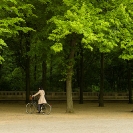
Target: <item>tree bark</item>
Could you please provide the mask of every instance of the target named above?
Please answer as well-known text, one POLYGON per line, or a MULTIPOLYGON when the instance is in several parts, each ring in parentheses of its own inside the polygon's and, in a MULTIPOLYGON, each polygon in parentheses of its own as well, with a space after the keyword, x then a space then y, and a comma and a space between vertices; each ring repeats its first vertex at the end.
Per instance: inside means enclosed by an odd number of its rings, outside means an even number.
POLYGON ((104 53, 101 53, 101 68, 100 81, 100 87, 99 100, 99 107, 103 107, 104 105, 103 94, 104 96, 104 53))
POLYGON ((127 76, 128 80, 128 84, 129 98, 129 103, 133 103, 132 96, 132 91, 131 78, 131 66, 130 61, 127 61, 128 68, 127 66, 128 70, 127 72, 128 74, 128 78, 127 76))
POLYGON ((27 38, 26 43, 26 62, 25 66, 26 78, 26 102, 28 103, 29 102, 30 88, 30 56, 29 58, 28 53, 30 50, 30 45, 29 38, 27 38))
MULTIPOLYGON (((0 79, 1 81, 2 73, 2 64, 0 64, 0 79)), ((2 56, 3 52, 3 50, 0 50, 0 56, 2 56)))
POLYGON ((52 66, 53 55, 51 53, 50 64, 50 89, 51 91, 53 87, 52 83, 53 81, 52 72, 53 74, 53 64, 52 66))
MULTIPOLYGON (((0 82, 2 79, 2 64, 0 64, 0 82)), ((4 89, 0 87, 0 90, 2 90, 4 89)))
POLYGON ((75 42, 73 39, 71 43, 70 42, 71 47, 70 45, 70 52, 69 57, 68 61, 69 59, 67 71, 66 83, 66 87, 67 101, 67 107, 66 112, 69 113, 73 113, 74 112, 73 107, 72 91, 72 78, 73 70, 74 60, 75 46, 75 42))
POLYGON ((35 59, 34 72, 34 80, 36 83, 36 71, 37 70, 36 59, 37 59, 35 54, 35 59))
MULTIPOLYGON (((80 51, 80 101, 79 102, 80 104, 83 104, 83 49, 82 46, 80 48, 81 51, 80 51)), ((81 44, 80 44, 81 45, 81 44)))
POLYGON ((45 91, 46 89, 46 76, 47 66, 46 61, 43 61, 42 64, 42 86, 44 89, 45 91))
POLYGON ((2 69, 2 64, 0 64, 0 79, 1 81, 2 73, 2 71, 1 73, 2 69))

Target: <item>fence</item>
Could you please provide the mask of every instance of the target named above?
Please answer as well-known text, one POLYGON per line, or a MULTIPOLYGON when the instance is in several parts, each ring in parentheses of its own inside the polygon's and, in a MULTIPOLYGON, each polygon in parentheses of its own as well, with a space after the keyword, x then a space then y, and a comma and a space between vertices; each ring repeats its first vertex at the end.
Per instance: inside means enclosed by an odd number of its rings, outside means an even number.
MULTIPOLYGON (((26 92, 24 91, 0 91, 0 100, 25 100, 26 98, 26 92)), ((128 100, 128 93, 104 93, 104 100, 128 100)), ((46 99, 49 100, 66 100, 66 92, 47 92, 46 95, 46 99)), ((83 100, 98 100, 99 93, 98 95, 98 93, 88 92, 83 92, 83 100)), ((79 100, 80 96, 78 92, 74 92, 72 93, 73 99, 74 100, 79 100)), ((37 92, 31 91, 31 94, 33 94, 37 92)))

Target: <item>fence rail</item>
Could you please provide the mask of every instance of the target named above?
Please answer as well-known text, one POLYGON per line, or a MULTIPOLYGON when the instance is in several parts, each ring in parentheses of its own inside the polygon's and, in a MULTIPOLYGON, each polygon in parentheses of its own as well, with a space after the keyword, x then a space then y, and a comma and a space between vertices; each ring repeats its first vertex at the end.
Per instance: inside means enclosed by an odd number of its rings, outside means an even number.
MULTIPOLYGON (((0 100, 25 100, 26 98, 26 92, 24 91, 0 91, 0 100)), ((104 93, 104 100, 126 100, 130 99, 127 97, 129 97, 128 95, 130 94, 126 93, 117 93, 113 92, 115 93, 104 93)), ((66 92, 47 92, 46 95, 46 99, 49 100, 66 100, 66 92)), ((99 96, 99 93, 87 92, 83 92, 83 100, 98 100, 99 96)), ((80 96, 78 92, 74 92, 72 93, 73 99, 74 100, 79 100, 80 96)), ((33 94, 37 92, 31 91, 30 93, 33 94)))

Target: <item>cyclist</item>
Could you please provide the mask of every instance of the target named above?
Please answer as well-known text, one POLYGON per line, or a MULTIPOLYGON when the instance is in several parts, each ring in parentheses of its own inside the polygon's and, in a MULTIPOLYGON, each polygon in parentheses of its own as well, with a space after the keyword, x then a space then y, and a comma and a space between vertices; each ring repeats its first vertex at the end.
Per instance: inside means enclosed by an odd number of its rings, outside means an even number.
POLYGON ((48 103, 47 102, 45 98, 45 92, 42 87, 40 87, 38 92, 35 94, 31 96, 34 97, 38 95, 39 95, 38 104, 38 112, 36 113, 40 113, 41 109, 41 107, 44 103, 48 103))

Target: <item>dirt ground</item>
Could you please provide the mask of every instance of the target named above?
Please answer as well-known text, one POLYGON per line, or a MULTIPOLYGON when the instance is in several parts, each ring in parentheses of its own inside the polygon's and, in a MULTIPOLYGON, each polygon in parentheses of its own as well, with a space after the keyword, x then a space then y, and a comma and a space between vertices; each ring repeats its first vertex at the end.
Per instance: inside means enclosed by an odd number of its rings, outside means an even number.
POLYGON ((31 133, 29 132, 36 133, 49 133, 47 132, 54 133, 133 133, 132 128, 133 130, 133 112, 130 111, 133 109, 133 104, 128 104, 127 102, 123 102, 105 103, 105 107, 98 107, 98 103, 94 103, 86 102, 83 104, 78 104, 78 102, 74 102, 74 112, 73 114, 69 114, 65 113, 66 107, 66 103, 64 102, 50 102, 48 103, 52 105, 52 111, 50 115, 46 115, 34 113, 35 114, 27 114, 25 111, 25 106, 26 104, 22 102, 14 103, 1 102, 0 105, 0 133, 31 133))

